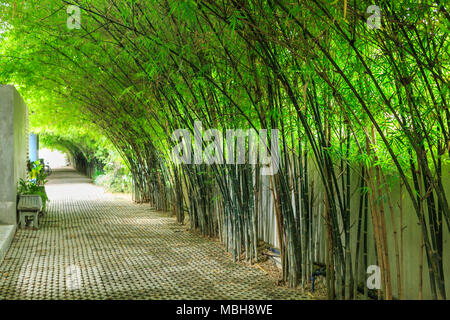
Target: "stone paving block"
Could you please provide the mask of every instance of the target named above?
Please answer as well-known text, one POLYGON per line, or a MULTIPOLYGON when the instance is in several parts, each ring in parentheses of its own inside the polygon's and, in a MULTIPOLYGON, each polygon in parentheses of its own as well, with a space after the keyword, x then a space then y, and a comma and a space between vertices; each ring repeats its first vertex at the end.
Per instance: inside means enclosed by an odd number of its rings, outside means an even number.
POLYGON ((246 265, 233 263, 219 243, 198 236, 176 225, 173 218, 150 209, 148 205, 139 205, 106 193, 102 189, 87 182, 79 183, 78 173, 64 171, 64 184, 56 169, 52 179, 58 178, 58 183, 52 184, 51 180, 46 188, 51 200, 48 207, 48 213, 44 216, 40 230, 19 229, 0 267, 0 299, 192 299, 309 299, 306 295, 294 289, 276 286, 275 281, 260 270, 246 265), (76 177, 77 183, 71 183, 71 177, 76 177))

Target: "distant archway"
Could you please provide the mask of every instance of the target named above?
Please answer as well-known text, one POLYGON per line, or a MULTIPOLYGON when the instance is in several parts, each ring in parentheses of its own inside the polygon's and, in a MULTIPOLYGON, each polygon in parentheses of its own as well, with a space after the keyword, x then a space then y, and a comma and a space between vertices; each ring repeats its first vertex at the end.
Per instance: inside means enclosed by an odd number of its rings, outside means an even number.
POLYGON ((45 163, 49 165, 52 169, 54 168, 58 168, 65 167, 69 166, 69 159, 67 154, 57 149, 55 149, 43 148, 39 150, 39 157, 44 160, 45 163))
MULTIPOLYGON (((44 150, 47 149, 47 157, 57 157, 53 160, 59 162, 59 164, 64 163, 63 168, 66 164, 71 166, 80 172, 85 174, 91 179, 96 171, 103 171, 104 163, 95 157, 92 150, 82 145, 61 137, 45 133, 41 135, 41 143, 42 151, 40 151, 40 158, 47 160, 44 155, 44 150), (64 155, 64 162, 61 158, 61 155, 64 155)), ((53 167, 50 163, 50 167, 53 168, 53 167)))

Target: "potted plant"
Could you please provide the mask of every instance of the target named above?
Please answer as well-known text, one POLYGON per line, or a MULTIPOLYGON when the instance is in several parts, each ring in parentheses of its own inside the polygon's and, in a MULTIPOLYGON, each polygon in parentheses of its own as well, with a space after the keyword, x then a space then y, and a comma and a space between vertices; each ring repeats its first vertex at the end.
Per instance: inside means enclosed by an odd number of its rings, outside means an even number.
POLYGON ((30 171, 29 172, 30 179, 28 180, 20 179, 19 184, 18 191, 19 195, 38 195, 41 197, 43 206, 42 212, 45 212, 46 206, 46 202, 49 201, 48 197, 46 193, 44 185, 48 182, 46 179, 48 175, 45 171, 43 166, 38 160, 29 166, 30 171))

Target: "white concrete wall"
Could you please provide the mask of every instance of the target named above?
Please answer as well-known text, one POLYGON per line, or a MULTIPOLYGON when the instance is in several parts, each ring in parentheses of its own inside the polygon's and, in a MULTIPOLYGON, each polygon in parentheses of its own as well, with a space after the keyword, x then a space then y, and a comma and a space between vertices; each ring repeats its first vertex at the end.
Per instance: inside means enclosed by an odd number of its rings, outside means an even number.
POLYGON ((0 86, 0 164, 1 168, 0 173, 0 224, 13 225, 17 223, 16 203, 17 201, 17 186, 20 178, 27 178, 27 172, 26 163, 28 155, 28 108, 20 95, 13 86, 8 85, 6 86, 0 86))

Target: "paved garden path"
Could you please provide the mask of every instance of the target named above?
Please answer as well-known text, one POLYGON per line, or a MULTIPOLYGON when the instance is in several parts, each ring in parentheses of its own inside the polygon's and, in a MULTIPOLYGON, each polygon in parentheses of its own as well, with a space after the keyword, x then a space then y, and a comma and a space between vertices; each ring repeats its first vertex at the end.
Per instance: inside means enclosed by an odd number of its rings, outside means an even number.
POLYGON ((0 266, 0 299, 300 299, 305 298, 299 291, 276 286, 273 279, 257 268, 235 263, 225 254, 220 244, 186 231, 186 227, 176 224, 173 218, 150 209, 148 205, 137 205, 126 199, 105 192, 103 188, 93 185, 90 180, 71 169, 54 170, 46 189, 51 200, 49 207, 39 230, 19 229, 3 262, 0 266))

